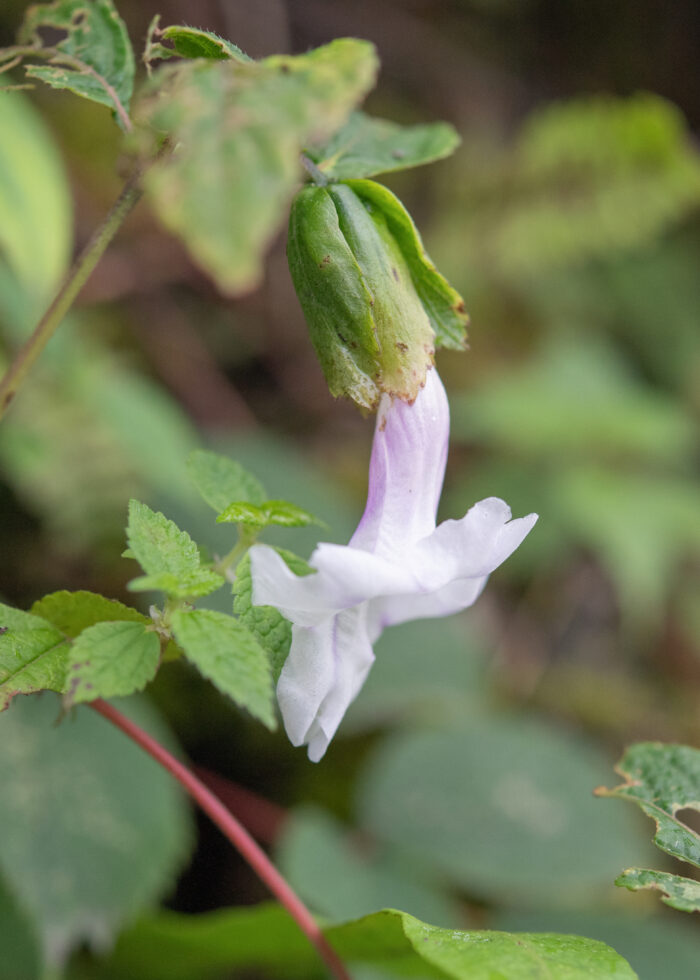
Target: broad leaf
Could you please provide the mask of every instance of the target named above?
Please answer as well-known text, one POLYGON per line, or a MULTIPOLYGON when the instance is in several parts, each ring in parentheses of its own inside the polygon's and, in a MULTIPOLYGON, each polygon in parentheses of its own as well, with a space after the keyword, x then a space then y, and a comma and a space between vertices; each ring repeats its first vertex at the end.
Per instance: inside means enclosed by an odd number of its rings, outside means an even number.
MULTIPOLYGON (((495 980, 496 976, 514 980, 634 980, 636 974, 616 952, 602 943, 576 936, 481 931, 467 932, 428 926, 404 912, 387 910, 323 930, 343 961, 352 967, 371 966, 392 978, 417 977, 423 980, 495 980)), ((127 976, 132 980, 187 980, 234 971, 262 969, 278 979, 318 980, 326 975, 316 955, 287 914, 275 905, 260 905, 254 908, 232 909, 196 916, 168 912, 140 922, 120 937, 109 965, 112 976, 127 976)))
POLYGON ((66 690, 69 703, 76 703, 117 696, 125 696, 141 690, 154 677, 158 667, 160 654, 160 643, 158 635, 140 622, 100 622, 83 630, 72 646, 66 681, 66 690))
MULTIPOLYGON (((252 580, 250 558, 246 554, 237 567, 234 588, 234 611, 241 621, 256 638, 267 654, 276 684, 283 665, 288 655, 291 643, 291 623, 287 620, 272 606, 253 606, 252 601, 252 580)), ((311 574, 314 570, 302 559, 284 549, 277 549, 291 570, 297 575, 311 574)))
MULTIPOLYGON (((700 750, 682 745, 649 742, 630 746, 615 770, 626 779, 624 783, 610 791, 602 787, 596 790, 597 795, 631 800, 656 822, 657 829, 653 839, 655 844, 665 853, 700 868, 700 835, 678 816, 678 812, 684 809, 700 810, 700 750)), ((656 888, 666 893, 663 902, 682 911, 700 911, 700 882, 666 873, 640 869, 626 870, 615 882, 634 891, 640 888, 656 888)))
POLYGON ((128 586, 134 591, 161 590, 175 597, 185 598, 205 595, 220 587, 225 579, 210 569, 201 567, 198 548, 190 536, 162 514, 135 500, 130 500, 127 536, 130 551, 147 574, 132 581, 128 586))
POLYGON ((233 501, 243 501, 258 505, 265 501, 266 493, 261 483, 239 463, 225 456, 206 450, 194 450, 187 459, 187 471, 202 498, 219 513, 233 501))
POLYGON ((407 126, 368 116, 360 111, 351 114, 346 124, 323 147, 310 150, 309 155, 316 163, 321 172, 331 179, 365 178, 388 172, 414 167, 444 158, 454 152, 459 143, 459 135, 451 125, 443 123, 407 126))
POLYGON ((63 88, 113 109, 115 117, 123 129, 130 129, 128 114, 134 79, 134 56, 124 22, 119 16, 111 0, 56 0, 52 3, 31 5, 27 11, 18 36, 19 44, 36 46, 49 58, 48 66, 28 66, 25 73, 30 77, 40 79, 55 88, 63 88), (43 46, 41 31, 49 28, 66 35, 53 46, 43 46))
POLYGON ((46 620, 68 637, 75 638, 85 629, 103 621, 121 621, 146 624, 151 621, 143 613, 116 600, 110 599, 98 594, 83 590, 72 592, 64 590, 49 594, 34 603, 31 609, 31 613, 46 620))
MULTIPOLYGON (((121 926, 171 888, 189 842, 187 816, 177 784, 159 766, 104 719, 86 708, 79 708, 72 719, 56 727, 60 706, 58 699, 48 696, 18 699, 0 719, 0 827, 0 870, 20 903, 32 917, 42 939, 45 957, 57 968, 73 946, 85 941, 103 948, 121 926)), ((164 744, 173 748, 169 733, 144 701, 126 703, 123 710, 164 744)))
POLYGON ((13 135, 0 141, 0 252, 23 287, 28 291, 40 293, 39 299, 52 291, 68 264, 71 245, 71 207, 66 178, 59 155, 49 133, 29 101, 18 93, 2 92, 0 99, 0 132, 13 135))
POLYGON ((389 232, 398 245, 408 266, 414 287, 428 316, 435 335, 435 346, 459 350, 465 347, 468 318, 462 297, 437 269, 425 250, 421 237, 410 215, 398 198, 382 185, 369 180, 350 180, 346 182, 370 208, 378 208, 386 220, 389 232))
POLYGON ((165 134, 177 150, 159 159, 144 177, 145 190, 161 222, 182 239, 192 255, 226 293, 238 293, 254 287, 261 279, 263 253, 284 219, 286 207, 300 178, 299 151, 312 139, 325 139, 343 123, 351 109, 363 98, 375 80, 376 58, 373 47, 367 42, 343 38, 301 56, 275 56, 255 63, 203 59, 159 68, 139 105, 137 115, 143 125, 142 152, 150 159, 165 134))
POLYGON ((37 616, 0 604, 0 711, 4 709, 15 695, 47 690, 63 692, 65 688, 68 649, 64 635, 45 620, 37 616))
POLYGON ((223 693, 247 710, 273 731, 276 727, 271 671, 265 652, 253 634, 241 623, 226 614, 208 610, 178 610, 171 615, 171 626, 176 639, 189 661, 223 693))
POLYGON ((289 502, 282 500, 269 500, 260 505, 241 502, 230 503, 217 517, 217 523, 240 523, 261 529, 268 526, 303 527, 319 523, 318 519, 308 512, 289 502))

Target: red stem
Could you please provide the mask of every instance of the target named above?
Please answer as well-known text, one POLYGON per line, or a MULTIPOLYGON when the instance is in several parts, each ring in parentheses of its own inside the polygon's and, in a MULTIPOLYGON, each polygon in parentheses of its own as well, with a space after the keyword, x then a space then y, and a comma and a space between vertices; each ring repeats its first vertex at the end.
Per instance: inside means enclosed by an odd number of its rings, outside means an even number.
POLYGON ((201 808, 214 822, 294 919, 315 947, 335 978, 339 980, 352 980, 342 962, 323 934, 310 912, 248 832, 221 802, 192 772, 142 729, 103 699, 97 699, 88 705, 115 725, 175 777, 201 808))

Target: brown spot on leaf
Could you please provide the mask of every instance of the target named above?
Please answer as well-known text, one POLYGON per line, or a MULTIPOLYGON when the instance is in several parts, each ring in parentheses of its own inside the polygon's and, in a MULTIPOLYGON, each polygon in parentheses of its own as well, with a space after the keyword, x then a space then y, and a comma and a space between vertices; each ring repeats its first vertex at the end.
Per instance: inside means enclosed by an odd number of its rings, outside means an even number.
POLYGON ((395 345, 396 347, 400 352, 405 353, 409 348, 407 344, 403 342, 399 341, 397 341, 395 345))
POLYGON ((392 274, 396 282, 399 282, 400 279, 398 271, 395 267, 392 267, 392 274))
POLYGON ((325 255, 321 262, 319 264, 319 268, 323 268, 331 262, 331 256, 329 255, 325 255))

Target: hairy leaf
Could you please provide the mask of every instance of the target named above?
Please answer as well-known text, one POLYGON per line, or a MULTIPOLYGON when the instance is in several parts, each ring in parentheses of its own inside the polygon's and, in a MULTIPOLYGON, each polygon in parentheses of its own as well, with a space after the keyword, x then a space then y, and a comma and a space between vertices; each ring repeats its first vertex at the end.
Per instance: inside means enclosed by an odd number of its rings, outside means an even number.
POLYGON ((224 510, 232 501, 243 501, 258 505, 262 504, 267 497, 261 482, 236 461, 214 452, 206 450, 194 450, 187 459, 187 469, 190 477, 203 499, 217 512, 224 510))
POLYGON ((175 53, 185 58, 231 59, 243 62, 248 62, 252 60, 236 45, 213 32, 182 25, 171 25, 161 30, 162 37, 172 42, 175 53))
POLYGON ((0 711, 4 709, 15 695, 50 690, 62 693, 65 689, 68 647, 64 635, 45 620, 37 616, 0 604, 0 711))
POLYGON ((125 696, 141 690, 154 677, 158 667, 160 652, 159 636, 140 622, 100 622, 83 630, 72 646, 66 681, 67 698, 70 704, 117 696, 125 696))
POLYGON ((165 134, 177 149, 150 168, 144 179, 147 194, 161 222, 182 239, 196 261, 214 278, 223 292, 236 293, 252 288, 261 280, 263 253, 284 219, 286 206, 300 177, 299 151, 312 139, 325 139, 343 123, 351 109, 362 99, 374 82, 377 62, 373 47, 365 41, 342 39, 300 56, 276 56, 252 63, 202 59, 163 67, 156 71, 136 113, 142 124, 142 150, 149 159, 165 134))
POLYGON ((172 614, 171 623, 174 635, 189 661, 222 692, 261 721, 273 731, 276 727, 271 671, 265 652, 253 634, 241 623, 226 614, 209 610, 178 610, 172 614))
POLYGON ((72 592, 63 590, 46 595, 32 605, 31 613, 46 620, 67 636, 73 639, 89 627, 104 621, 121 621, 146 624, 151 622, 143 613, 116 600, 110 599, 98 594, 83 590, 72 592))
POLYGON ((320 523, 318 519, 308 512, 289 502, 282 500, 269 500, 260 505, 238 502, 230 503, 217 517, 217 523, 241 523, 256 528, 262 528, 273 525, 288 527, 302 527, 320 523))
POLYGON ((124 130, 130 128, 128 113, 133 86, 135 66, 133 53, 126 28, 111 0, 54 0, 53 3, 32 5, 27 10, 18 37, 20 43, 42 47, 41 29, 51 28, 67 35, 51 46, 43 49, 50 58, 47 66, 28 66, 25 71, 29 77, 37 78, 56 88, 63 88, 113 109, 117 120, 124 130))
POLYGON ((330 179, 367 178, 383 173, 410 168, 444 158, 454 152, 459 143, 459 136, 452 126, 445 123, 405 126, 389 121, 371 117, 359 111, 351 114, 346 124, 324 146, 307 151, 322 173, 330 179))

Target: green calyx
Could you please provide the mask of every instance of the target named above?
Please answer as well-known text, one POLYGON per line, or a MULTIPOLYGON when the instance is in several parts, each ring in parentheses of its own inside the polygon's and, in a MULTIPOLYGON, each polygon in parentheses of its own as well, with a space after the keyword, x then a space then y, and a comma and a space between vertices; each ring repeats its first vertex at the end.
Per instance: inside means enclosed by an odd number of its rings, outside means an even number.
POLYGON ((455 347, 463 346, 465 318, 461 298, 435 269, 424 251, 418 232, 400 201, 384 187, 370 180, 354 180, 322 186, 305 186, 292 203, 289 232, 288 257, 293 281, 310 329, 311 337, 333 396, 346 395, 363 409, 375 410, 383 392, 412 403, 424 383, 427 369, 432 363, 436 342, 455 347), (447 336, 440 319, 450 309, 452 336, 447 336))

